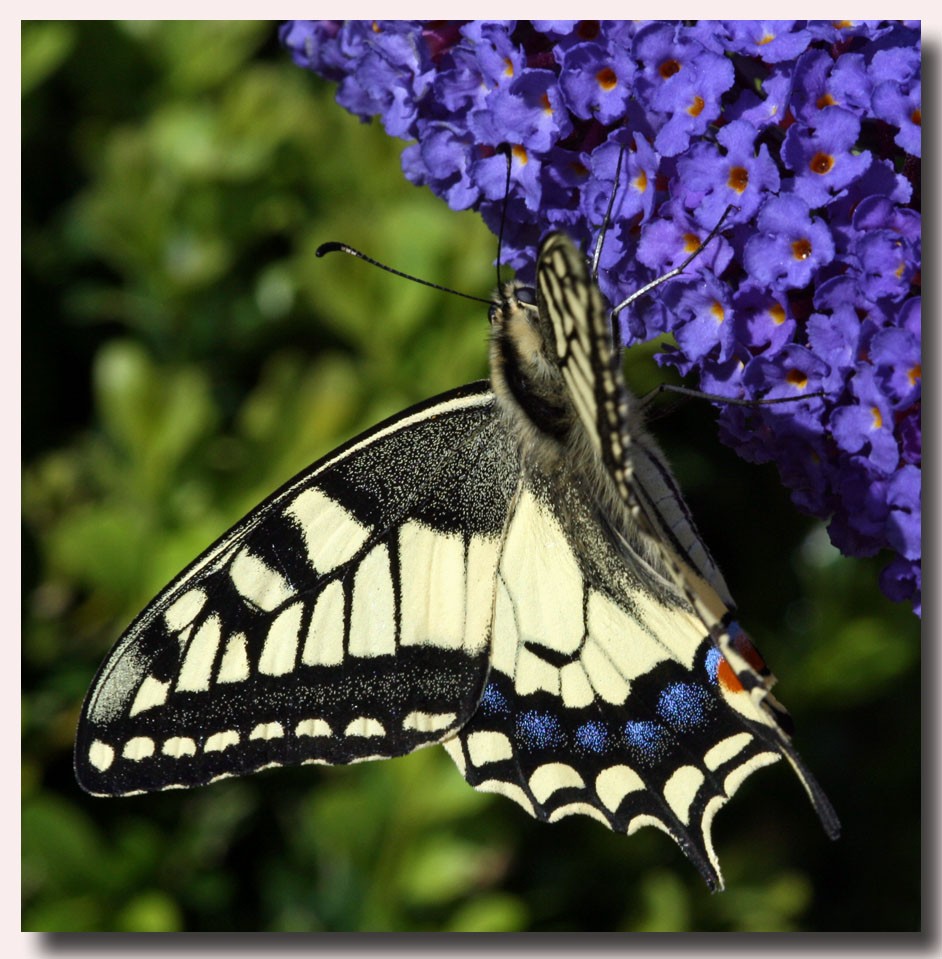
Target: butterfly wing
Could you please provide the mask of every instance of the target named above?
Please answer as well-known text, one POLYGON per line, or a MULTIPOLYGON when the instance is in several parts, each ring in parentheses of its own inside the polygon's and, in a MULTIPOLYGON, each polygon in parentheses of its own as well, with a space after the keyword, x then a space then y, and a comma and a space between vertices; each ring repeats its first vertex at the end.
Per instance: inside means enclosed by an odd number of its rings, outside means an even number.
POLYGON ((779 758, 779 754, 744 725, 721 692, 720 656, 696 615, 666 598, 646 574, 641 559, 627 565, 621 552, 600 535, 589 501, 580 501, 550 479, 536 484, 530 479, 516 502, 501 552, 493 629, 492 670, 477 713, 444 746, 475 788, 509 796, 540 820, 554 821, 572 814, 587 814, 617 831, 630 833, 650 824, 672 836, 714 889, 722 884, 710 834, 712 817, 750 772, 779 758), (591 542, 591 553, 572 546, 591 542))
MULTIPOLYGON (((670 833, 713 889, 723 883, 711 838, 712 818, 749 774, 785 755, 797 770, 830 833, 836 830, 836 818, 821 790, 797 758, 788 738, 787 715, 767 691, 773 680, 745 635, 736 625, 728 589, 694 525, 677 485, 625 388, 612 344, 605 305, 582 257, 565 235, 555 234, 543 244, 537 271, 537 313, 544 353, 559 373, 559 389, 543 371, 534 425, 546 421, 545 408, 557 411, 554 423, 572 422, 564 454, 554 459, 545 445, 522 464, 522 488, 512 507, 499 561, 493 630, 492 670, 478 711, 445 745, 472 786, 510 796, 539 819, 553 820, 575 813, 590 815, 618 831, 632 832, 648 824, 670 833)), ((506 303, 505 329, 531 347, 513 306, 506 303)), ((521 379, 520 368, 505 374, 510 383, 521 379)))
POLYGON ((563 233, 551 234, 542 245, 537 275, 539 312, 546 329, 545 336, 554 344, 555 358, 584 432, 616 490, 654 550, 671 557, 677 583, 686 590, 695 582, 701 595, 694 606, 709 617, 709 626, 727 614, 733 607, 732 597, 715 562, 700 536, 665 459, 643 424, 637 403, 625 387, 619 356, 613 347, 610 318, 598 286, 591 277, 585 259, 563 233))
POLYGON ((307 762, 341 763, 403 754, 444 737, 464 723, 476 708, 487 673, 495 570, 508 501, 517 478, 515 451, 494 412, 494 397, 484 383, 451 392, 389 420, 309 468, 237 524, 175 580, 137 617, 103 664, 84 704, 76 742, 75 767, 80 784, 91 793, 112 795, 194 785, 271 766, 307 762))
MULTIPOLYGON (((607 312, 596 308, 601 299, 584 260, 564 234, 554 234, 543 245, 538 275, 542 309, 554 330, 567 331, 574 326, 582 332, 567 356, 558 351, 561 372, 571 390, 586 391, 579 369, 590 368, 593 372, 595 418, 590 420, 593 404, 575 404, 585 430, 595 436, 603 463, 620 496, 658 553, 674 584, 700 618, 722 658, 725 682, 720 686, 729 701, 758 737, 787 759, 801 781, 829 837, 836 838, 841 830, 838 818, 820 785, 802 762, 791 742, 792 722, 786 710, 770 692, 776 681, 750 638, 735 619, 735 604, 716 564, 699 535, 667 463, 632 408, 611 338, 611 327, 607 312), (585 324, 574 324, 567 316, 567 290, 588 284, 597 296, 585 313, 585 324)), ((554 336, 558 345, 564 338, 559 331, 554 336)))

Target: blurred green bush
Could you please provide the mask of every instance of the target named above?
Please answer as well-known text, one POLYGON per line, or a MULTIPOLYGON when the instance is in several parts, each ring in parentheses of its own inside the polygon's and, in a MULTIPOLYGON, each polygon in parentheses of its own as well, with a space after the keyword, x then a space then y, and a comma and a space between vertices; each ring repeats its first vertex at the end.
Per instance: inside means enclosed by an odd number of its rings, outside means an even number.
MULTIPOLYGON (((71 743, 82 697, 107 649, 144 603, 211 540, 289 476, 360 429, 437 391, 486 375, 484 311, 340 257, 315 260, 317 244, 339 238, 410 272, 480 295, 492 287, 495 241, 471 214, 457 214, 401 178, 397 143, 340 110, 330 89, 288 62, 270 22, 45 22, 22 23, 23 236, 23 928, 31 930, 907 930, 920 925, 918 620, 885 601, 875 586, 879 565, 838 558, 820 528, 795 514, 772 474, 740 463, 711 437, 709 410, 694 404, 657 423, 703 529, 736 591, 745 619, 782 681, 782 695, 799 722, 798 747, 828 789, 846 825, 839 844, 827 843, 788 771, 777 768, 752 778, 718 822, 717 838, 729 891, 713 897, 670 840, 649 830, 626 840, 587 820, 540 826, 509 802, 472 792, 440 749, 340 770, 281 770, 196 791, 108 801, 82 795, 71 773, 71 743)), ((656 373, 643 349, 632 365, 643 389, 656 373)))

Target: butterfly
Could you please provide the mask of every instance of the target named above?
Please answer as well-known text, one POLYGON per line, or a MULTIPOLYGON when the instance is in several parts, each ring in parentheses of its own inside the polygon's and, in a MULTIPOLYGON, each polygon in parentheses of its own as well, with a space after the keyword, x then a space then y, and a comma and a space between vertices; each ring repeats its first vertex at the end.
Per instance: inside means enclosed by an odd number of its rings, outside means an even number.
POLYGON ((491 378, 440 395, 387 420, 318 461, 255 508, 168 585, 132 623, 103 663, 85 699, 76 739, 75 770, 80 786, 96 795, 120 795, 191 786, 286 764, 340 764, 397 756, 440 742, 473 788, 508 796, 541 821, 584 814, 623 834, 651 825, 669 834, 714 890, 723 884, 710 833, 713 817, 754 770, 785 757, 803 784, 827 833, 836 838, 840 825, 828 800, 793 748, 788 714, 770 692, 774 679, 736 618, 733 600, 643 419, 640 401, 625 388, 606 303, 583 256, 564 233, 552 233, 540 246, 535 288, 503 283, 489 311, 491 378))

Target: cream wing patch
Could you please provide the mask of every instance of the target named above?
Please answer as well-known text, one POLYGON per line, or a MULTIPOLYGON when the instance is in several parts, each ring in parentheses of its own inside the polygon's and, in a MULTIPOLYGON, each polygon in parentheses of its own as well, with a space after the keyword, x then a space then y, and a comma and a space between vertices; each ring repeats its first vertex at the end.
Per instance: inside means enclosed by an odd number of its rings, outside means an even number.
POLYGON ((343 661, 344 613, 344 597, 343 586, 337 579, 328 583, 317 598, 308 629, 301 657, 302 664, 313 666, 330 666, 337 665, 343 661))
POLYGON ((372 534, 371 528, 355 519, 351 513, 316 486, 301 491, 285 510, 286 514, 290 516, 301 531, 311 563, 320 574, 327 574, 351 560, 364 546, 372 534))
POLYGON ((509 526, 501 558, 500 572, 516 600, 514 607, 517 631, 523 642, 536 642, 560 653, 572 653, 580 647, 585 631, 583 616, 583 579, 571 546, 558 522, 551 512, 539 502, 530 490, 525 488, 521 494, 509 526))
POLYGON ((402 612, 402 645, 430 645, 457 650, 465 645, 466 608, 467 588, 464 539, 460 534, 446 534, 416 522, 407 522, 401 529, 399 535, 399 550, 401 573, 405 596, 402 612))
POLYGON ((388 548, 381 543, 374 547, 361 562, 355 574, 349 637, 349 655, 361 657, 372 657, 395 654, 396 648, 395 599, 388 548))
POLYGON ((229 574, 238 593, 248 602, 266 612, 273 612, 294 595, 293 591, 286 580, 278 572, 243 547, 232 557, 229 574))

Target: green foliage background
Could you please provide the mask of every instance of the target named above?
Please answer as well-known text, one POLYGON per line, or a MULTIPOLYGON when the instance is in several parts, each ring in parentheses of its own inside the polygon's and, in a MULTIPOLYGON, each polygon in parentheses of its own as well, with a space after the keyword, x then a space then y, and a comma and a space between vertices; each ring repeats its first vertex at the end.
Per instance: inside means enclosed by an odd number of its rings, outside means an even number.
MULTIPOLYGON (((744 619, 780 678, 779 692, 796 717, 799 747, 845 821, 843 839, 828 843, 785 764, 753 776, 718 820, 715 837, 729 891, 713 897, 670 840, 650 829, 625 839, 586 819, 541 826, 507 800, 472 792, 441 749, 349 768, 276 771, 199 790, 117 800, 87 798, 71 776, 71 745, 81 700, 102 656, 145 602, 208 543, 284 480, 345 438, 415 401, 485 374, 485 310, 340 257, 316 260, 313 251, 325 239, 342 239, 406 270, 479 295, 493 287, 495 241, 472 214, 459 214, 402 179, 398 144, 338 108, 331 88, 289 63, 271 23, 32 22, 23 24, 23 886, 23 928, 33 930, 908 930, 920 926, 919 624, 910 611, 886 602, 875 585, 880 563, 839 558, 819 525, 795 514, 772 472, 744 465, 718 444, 707 405, 690 403, 653 424, 672 457, 703 531, 737 595, 744 619)), ((660 376, 643 349, 631 361, 636 386, 645 390, 660 376)))

